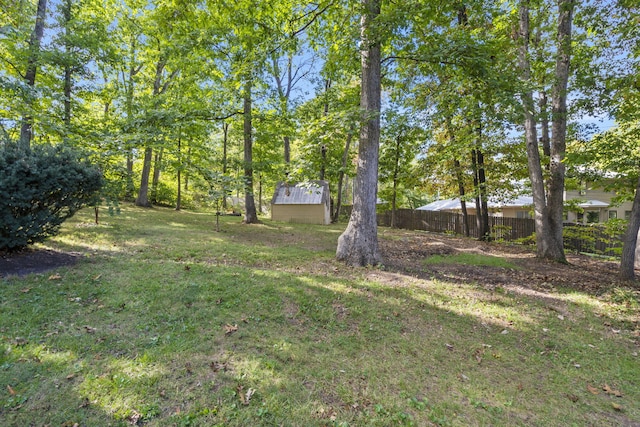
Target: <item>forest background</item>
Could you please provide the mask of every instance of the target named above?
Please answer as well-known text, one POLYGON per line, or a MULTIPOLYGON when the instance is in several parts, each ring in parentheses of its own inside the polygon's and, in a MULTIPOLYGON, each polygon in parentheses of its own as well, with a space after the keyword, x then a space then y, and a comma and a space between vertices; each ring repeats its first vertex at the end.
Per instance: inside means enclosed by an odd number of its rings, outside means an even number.
POLYGON ((371 118, 361 112, 361 53, 375 45, 379 50, 381 106, 375 113, 381 124, 377 197, 389 207, 415 207, 434 197, 459 196, 480 201, 531 191, 531 151, 527 123, 539 132, 532 151, 541 157, 542 171, 551 196, 558 164, 566 169, 566 187, 615 175, 613 186, 623 200, 633 198, 640 168, 638 144, 638 6, 629 1, 530 1, 406 2, 402 3, 337 1, 305 2, 211 1, 43 0, 3 2, 0 24, 0 128, 3 144, 64 144, 87 150, 108 179, 103 196, 109 205, 129 199, 140 206, 169 205, 177 208, 210 205, 224 211, 243 209, 246 222, 254 222, 265 208, 278 181, 328 180, 334 197, 333 216, 336 220, 342 202, 348 201, 362 145, 361 124, 371 118), (558 63, 565 53, 566 89, 560 83, 558 63), (566 53, 561 36, 563 22, 569 23, 566 53), (568 129, 554 132, 559 115, 568 129), (557 98, 568 100, 566 111, 558 110, 557 98))

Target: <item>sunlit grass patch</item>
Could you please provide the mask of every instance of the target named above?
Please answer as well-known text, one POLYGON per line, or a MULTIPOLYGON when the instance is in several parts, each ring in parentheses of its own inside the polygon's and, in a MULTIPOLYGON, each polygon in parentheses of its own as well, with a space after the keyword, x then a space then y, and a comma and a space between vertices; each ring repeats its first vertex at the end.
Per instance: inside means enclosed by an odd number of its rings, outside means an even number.
POLYGON ((424 265, 441 264, 462 264, 466 265, 505 268, 516 269, 520 268, 515 264, 503 258, 489 255, 463 252, 449 255, 431 255, 423 260, 424 265))
MULTIPOLYGON (((597 296, 577 291, 545 290, 445 279, 427 279, 375 268, 350 268, 333 260, 340 225, 326 227, 269 222, 254 226, 242 225, 238 217, 221 217, 221 232, 215 232, 215 214, 123 207, 123 215, 105 218, 108 227, 75 227, 92 219, 89 210, 64 226, 62 235, 46 243, 52 248, 77 251, 86 254, 81 263, 49 273, 2 280, 0 288, 0 425, 229 426, 328 426, 631 425, 640 421, 639 402, 636 292, 621 289, 597 296)), ((471 265, 516 268, 497 256, 464 254, 440 257, 471 265)), ((395 230, 384 230, 384 237, 394 237, 395 230)))

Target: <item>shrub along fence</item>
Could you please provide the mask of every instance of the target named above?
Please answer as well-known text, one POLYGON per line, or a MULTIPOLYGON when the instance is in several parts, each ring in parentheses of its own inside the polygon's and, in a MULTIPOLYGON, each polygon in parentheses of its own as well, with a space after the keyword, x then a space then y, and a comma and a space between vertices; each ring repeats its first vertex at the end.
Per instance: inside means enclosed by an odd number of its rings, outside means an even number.
MULTIPOLYGON (((619 256, 621 252, 624 228, 621 223, 616 227, 610 227, 600 224, 587 225, 577 224, 566 224, 564 228, 564 235, 565 249, 575 252, 583 252, 619 256)), ((398 209, 396 213, 396 228, 417 230, 464 235, 464 228, 463 215, 455 213, 404 209, 398 209)), ((492 239, 506 241, 525 240, 532 237, 535 232, 535 221, 532 219, 499 217, 491 216, 489 218, 492 239)), ((377 221, 379 226, 391 226, 391 210, 378 213, 377 221)), ((469 215, 469 236, 475 238, 479 237, 475 215, 469 215)), ((534 243, 533 238, 530 243, 534 243)))

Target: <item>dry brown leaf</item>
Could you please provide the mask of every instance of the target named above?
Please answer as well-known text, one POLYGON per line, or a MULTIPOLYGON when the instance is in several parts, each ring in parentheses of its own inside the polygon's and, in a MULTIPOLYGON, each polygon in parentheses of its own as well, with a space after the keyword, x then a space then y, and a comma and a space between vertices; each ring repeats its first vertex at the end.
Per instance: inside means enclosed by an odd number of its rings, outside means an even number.
POLYGON ((21 289, 21 291, 22 293, 26 293, 30 292, 31 288, 25 288, 21 289))
POLYGON ((67 381, 68 380, 73 380, 71 379, 75 378, 75 373, 72 373, 66 376, 67 381))
POLYGON ((612 406, 614 410, 618 411, 622 411, 623 409, 624 408, 620 405, 614 402, 612 402, 612 406))
POLYGON ((611 395, 618 397, 623 397, 623 394, 618 390, 612 389, 608 384, 604 384, 602 388, 605 393, 611 395))
POLYGON ((227 324, 225 325, 224 326, 224 330, 226 335, 229 335, 237 331, 238 329, 238 328, 237 324, 231 325, 232 324, 227 324))
POLYGON ((214 361, 210 363, 210 368, 215 372, 217 372, 221 370, 224 371, 226 371, 227 365, 226 367, 226 363, 221 363, 217 361, 214 361))
POLYGON ((61 280, 62 278, 63 277, 59 274, 57 273, 49 276, 48 280, 61 280))
POLYGON ((85 324, 84 328, 86 332, 91 334, 95 333, 97 329, 86 325, 85 324))
POLYGON ((10 395, 15 395, 16 393, 13 388, 9 385, 7 385, 7 388, 10 395))
POLYGON ((592 385, 587 384, 587 390, 591 393, 595 395, 597 395, 599 394, 599 390, 595 387, 591 386, 592 385))

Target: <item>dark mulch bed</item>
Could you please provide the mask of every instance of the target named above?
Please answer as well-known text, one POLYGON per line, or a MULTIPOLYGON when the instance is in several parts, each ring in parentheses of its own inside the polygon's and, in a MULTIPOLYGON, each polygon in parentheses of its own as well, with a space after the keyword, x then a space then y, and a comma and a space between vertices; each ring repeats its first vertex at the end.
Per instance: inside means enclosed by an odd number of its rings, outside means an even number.
POLYGON ((69 253, 40 249, 27 249, 18 252, 6 253, 0 252, 0 277, 14 276, 22 276, 33 273, 42 273, 58 267, 72 265, 76 263, 81 256, 79 253, 69 253))

